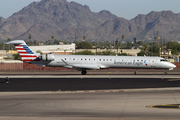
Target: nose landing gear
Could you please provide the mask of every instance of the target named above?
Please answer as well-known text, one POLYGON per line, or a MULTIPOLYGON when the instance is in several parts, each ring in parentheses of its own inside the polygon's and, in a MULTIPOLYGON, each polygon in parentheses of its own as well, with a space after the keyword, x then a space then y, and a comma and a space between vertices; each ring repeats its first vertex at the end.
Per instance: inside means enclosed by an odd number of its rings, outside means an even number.
POLYGON ((82 75, 86 75, 87 71, 86 70, 82 70, 81 73, 82 75))

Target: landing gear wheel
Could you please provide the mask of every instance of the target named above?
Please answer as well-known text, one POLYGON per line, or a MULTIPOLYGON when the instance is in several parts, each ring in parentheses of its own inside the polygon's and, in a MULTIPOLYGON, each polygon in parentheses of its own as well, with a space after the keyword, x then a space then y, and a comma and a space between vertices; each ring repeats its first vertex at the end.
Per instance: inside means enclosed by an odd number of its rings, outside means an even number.
POLYGON ((81 73, 82 75, 86 75, 87 71, 86 70, 82 70, 81 73))

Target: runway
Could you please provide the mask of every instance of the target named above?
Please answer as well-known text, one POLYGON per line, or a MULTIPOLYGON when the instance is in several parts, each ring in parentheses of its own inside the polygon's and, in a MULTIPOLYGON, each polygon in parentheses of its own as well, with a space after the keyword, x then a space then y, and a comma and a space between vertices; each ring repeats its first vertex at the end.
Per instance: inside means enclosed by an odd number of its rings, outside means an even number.
POLYGON ((114 75, 108 74, 101 77, 103 75, 89 75, 85 76, 79 75, 56 75, 1 75, 0 80, 0 119, 5 120, 13 119, 14 120, 38 120, 40 119, 47 120, 51 119, 56 120, 145 120, 143 119, 152 120, 165 120, 163 119, 172 120, 179 120, 180 118, 179 110, 180 100, 180 75, 114 75), (152 106, 159 106, 168 104, 168 107, 163 108, 156 108, 152 106), (9 76, 9 83, 6 83, 5 78, 9 76), (168 108, 174 105, 178 108, 168 108))
POLYGON ((8 76, 1 76, 0 81, 0 91, 3 92, 9 91, 10 92, 17 91, 21 92, 22 91, 68 91, 89 90, 101 90, 122 89, 128 89, 149 88, 163 88, 176 87, 180 87, 180 82, 179 75, 174 75, 172 78, 172 75, 165 75, 167 76, 158 75, 150 76, 146 75, 142 75, 120 76, 122 75, 117 76, 113 76, 109 77, 109 75, 104 75, 101 79, 101 76, 88 76, 76 75, 75 77, 71 76, 64 76, 66 77, 59 75, 55 76, 47 75, 41 76, 43 75, 34 75, 14 76, 10 75, 9 77, 8 75, 9 80, 7 85, 6 80, 5 78, 8 76))
POLYGON ((145 120, 143 119, 152 120, 179 120, 180 118, 179 109, 168 109, 148 108, 147 106, 151 105, 170 104, 178 104, 180 101, 180 91, 163 91, 161 92, 137 92, 105 93, 55 93, 51 92, 33 93, 22 93, 18 95, 18 93, 8 93, 4 95, 0 95, 0 119, 7 120, 11 119, 16 120, 26 120, 24 119, 33 120, 38 120, 40 119, 47 120, 51 119, 56 120, 145 120))

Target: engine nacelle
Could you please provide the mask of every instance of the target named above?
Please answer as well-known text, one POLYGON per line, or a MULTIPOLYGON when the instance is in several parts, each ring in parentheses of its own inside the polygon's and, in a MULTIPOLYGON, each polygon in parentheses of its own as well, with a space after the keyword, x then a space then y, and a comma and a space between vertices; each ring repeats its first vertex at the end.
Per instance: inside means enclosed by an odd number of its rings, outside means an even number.
POLYGON ((43 54, 42 56, 42 60, 45 61, 51 61, 55 60, 55 58, 54 54, 43 54))

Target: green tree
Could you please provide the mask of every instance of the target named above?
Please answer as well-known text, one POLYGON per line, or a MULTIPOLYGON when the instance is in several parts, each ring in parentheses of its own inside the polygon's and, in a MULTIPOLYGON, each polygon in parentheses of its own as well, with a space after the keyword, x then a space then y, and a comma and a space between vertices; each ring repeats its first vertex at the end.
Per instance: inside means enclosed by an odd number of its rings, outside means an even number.
POLYGON ((148 56, 149 48, 149 47, 147 43, 146 42, 143 46, 143 50, 146 56, 147 54, 148 56))
POLYGON ((38 44, 37 40, 34 40, 34 45, 38 45, 38 44))
POLYGON ((54 44, 59 45, 59 43, 60 41, 55 39, 54 44))
POLYGON ((86 36, 83 36, 83 40, 85 41, 86 40, 86 36))
POLYGON ((13 54, 14 60, 20 60, 21 58, 20 54, 13 54))
POLYGON ((97 55, 116 55, 116 53, 112 51, 108 50, 105 51, 97 53, 99 54, 97 55))
POLYGON ((143 45, 143 42, 142 41, 138 41, 137 44, 137 46, 139 46, 143 45))
POLYGON ((117 51, 117 55, 118 53, 118 39, 116 39, 115 43, 117 51))
POLYGON ((180 44, 177 42, 168 42, 167 45, 167 49, 170 49, 172 54, 175 55, 177 55, 179 53, 180 49, 180 44))
POLYGON ((105 42, 105 47, 109 49, 110 49, 110 42, 108 41, 105 42))
POLYGON ((31 42, 32 36, 30 33, 28 37, 31 42))
MULTIPOLYGON (((10 43, 8 46, 8 50, 10 50, 10 45, 11 47, 10 43)), ((10 37, 9 39, 8 37, 7 42, 11 41, 10 37)))
POLYGON ((125 35, 123 35, 121 37, 123 41, 125 39, 125 35))
POLYGON ((42 56, 42 52, 39 50, 37 50, 36 53, 40 53, 42 56))
POLYGON ((96 55, 90 51, 86 50, 85 50, 83 51, 82 51, 74 53, 74 55, 96 55))
POLYGON ((54 40, 54 36, 51 36, 51 39, 54 40))
POLYGON ((127 49, 131 49, 132 47, 132 42, 128 42, 126 46, 127 49))
POLYGON ((127 53, 119 53, 118 56, 128 56, 127 53))
POLYGON ((161 55, 160 54, 160 47, 156 44, 158 43, 154 42, 151 44, 151 47, 150 45, 148 50, 150 55, 157 56, 161 55))
POLYGON ((9 39, 8 37, 7 42, 11 41, 10 37, 9 39))
POLYGON ((77 43, 77 48, 80 49, 92 49, 92 44, 88 42, 84 41, 77 43))
POLYGON ((146 55, 144 51, 141 51, 136 55, 141 56, 142 56, 146 55))

